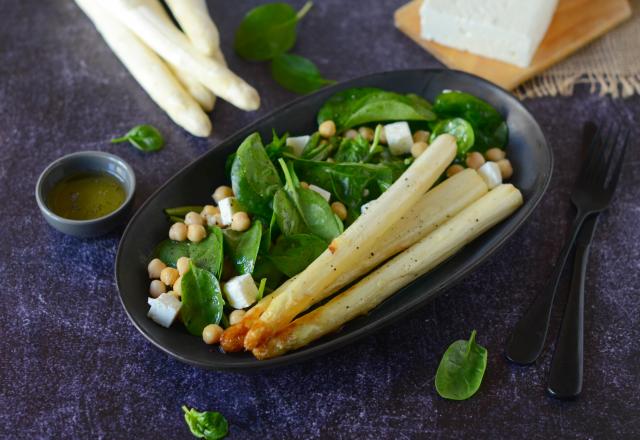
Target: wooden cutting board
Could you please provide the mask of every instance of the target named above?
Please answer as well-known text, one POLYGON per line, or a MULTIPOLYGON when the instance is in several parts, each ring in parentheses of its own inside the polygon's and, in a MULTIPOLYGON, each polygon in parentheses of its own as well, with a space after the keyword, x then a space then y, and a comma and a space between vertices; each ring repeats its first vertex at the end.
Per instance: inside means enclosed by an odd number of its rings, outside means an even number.
POLYGON ((395 26, 450 68, 465 71, 482 77, 509 90, 516 88, 520 84, 546 69, 613 28, 631 16, 631 8, 627 0, 559 0, 558 7, 548 30, 529 67, 523 68, 462 51, 421 39, 419 10, 422 0, 415 0, 398 9, 395 13, 395 26))

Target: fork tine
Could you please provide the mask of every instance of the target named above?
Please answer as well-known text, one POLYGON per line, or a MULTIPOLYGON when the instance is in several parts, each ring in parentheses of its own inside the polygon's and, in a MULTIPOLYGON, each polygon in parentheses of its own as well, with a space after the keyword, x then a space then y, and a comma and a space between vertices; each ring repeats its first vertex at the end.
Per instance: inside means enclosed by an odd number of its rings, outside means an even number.
POLYGON ((592 186, 596 186, 600 188, 604 188, 606 180, 608 167, 608 163, 615 152, 618 141, 619 134, 619 130, 612 126, 611 128, 607 133, 607 137, 602 140, 602 146, 599 151, 592 169, 588 177, 589 182, 592 186))
POLYGON ((622 166, 624 162, 624 158, 630 134, 630 130, 627 130, 623 141, 621 151, 616 162, 612 172, 610 181, 606 188, 611 195, 616 187, 619 177, 621 173, 622 166))

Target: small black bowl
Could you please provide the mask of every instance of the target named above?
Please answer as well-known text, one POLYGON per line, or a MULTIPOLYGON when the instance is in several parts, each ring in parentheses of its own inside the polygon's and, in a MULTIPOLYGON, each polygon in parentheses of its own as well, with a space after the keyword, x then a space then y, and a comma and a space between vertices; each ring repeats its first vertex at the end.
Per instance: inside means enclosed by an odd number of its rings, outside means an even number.
POLYGON ((180 171, 149 198, 131 220, 121 240, 115 264, 116 280, 123 306, 136 328, 157 347, 180 360, 203 368, 233 370, 248 370, 289 364, 320 355, 352 342, 387 325, 423 305, 474 269, 501 246, 522 224, 538 204, 550 181, 553 162, 552 153, 537 122, 521 103, 508 92, 478 77, 462 72, 440 69, 396 71, 374 74, 327 87, 313 94, 297 99, 233 135, 180 171), (420 278, 391 297, 366 316, 351 321, 341 330, 297 351, 270 360, 256 361, 250 353, 227 354, 204 344, 200 338, 190 335, 180 326, 168 329, 159 326, 146 317, 149 280, 146 268, 155 245, 167 236, 169 225, 162 215, 163 208, 188 204, 209 202, 212 191, 218 185, 227 184, 224 169, 226 159, 249 134, 258 131, 265 140, 271 139, 272 128, 278 133, 306 134, 317 130, 316 115, 319 108, 334 93, 350 87, 377 87, 404 93, 415 93, 431 100, 444 89, 466 91, 489 102, 506 118, 510 130, 508 156, 515 170, 511 183, 520 189, 524 197, 524 205, 512 216, 463 249, 436 269, 420 278))

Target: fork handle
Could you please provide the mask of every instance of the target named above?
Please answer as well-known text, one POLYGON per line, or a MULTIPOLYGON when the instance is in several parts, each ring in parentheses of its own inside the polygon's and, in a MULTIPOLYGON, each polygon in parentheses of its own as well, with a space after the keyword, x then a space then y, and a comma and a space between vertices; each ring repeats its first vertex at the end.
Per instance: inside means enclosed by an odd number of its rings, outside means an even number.
POLYGON ((576 397, 581 393, 583 377, 583 350, 584 328, 584 303, 586 271, 589 254, 589 248, 597 222, 597 215, 586 220, 581 230, 576 247, 572 280, 567 303, 550 370, 548 386, 548 392, 555 397, 562 399, 571 399, 576 397))
POLYGON ((516 325, 508 343, 505 355, 512 362, 525 365, 533 363, 539 356, 543 349, 547 334, 551 312, 561 276, 569 254, 572 249, 579 231, 587 215, 583 211, 578 211, 571 228, 570 237, 565 244, 556 263, 548 285, 536 298, 525 314, 516 325))

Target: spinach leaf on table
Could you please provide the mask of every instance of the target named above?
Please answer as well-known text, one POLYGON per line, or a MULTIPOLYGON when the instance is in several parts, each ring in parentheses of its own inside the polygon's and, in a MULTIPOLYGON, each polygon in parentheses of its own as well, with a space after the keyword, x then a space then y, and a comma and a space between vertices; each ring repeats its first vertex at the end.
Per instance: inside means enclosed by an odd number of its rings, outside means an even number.
POLYGON ((222 318, 223 312, 224 302, 218 280, 213 273, 205 269, 200 268, 191 261, 189 271, 182 275, 181 283, 182 293, 182 297, 181 318, 187 330, 192 334, 201 337, 204 327, 210 324, 218 324, 222 318))
POLYGON ((477 392, 481 384, 487 363, 487 350, 475 342, 477 331, 473 330, 469 340, 458 340, 451 344, 445 352, 437 370, 435 381, 436 390, 441 397, 454 400, 464 400, 469 398, 477 392))
POLYGON ((164 146, 165 142, 160 132, 154 127, 150 125, 146 125, 142 124, 134 127, 122 137, 112 139, 110 143, 117 143, 128 142, 136 148, 146 153, 161 150, 164 146))
POLYGON ((394 121, 431 121, 436 119, 435 113, 431 110, 430 105, 427 101, 414 95, 409 96, 374 88, 352 88, 339 92, 328 99, 319 111, 317 119, 318 124, 328 120, 333 120, 338 130, 342 130, 356 126, 373 122, 394 121))
POLYGON ((313 234, 324 240, 328 243, 336 237, 342 232, 343 227, 340 221, 333 212, 328 202, 319 194, 309 189, 300 187, 299 181, 294 171, 293 166, 288 165, 281 159, 279 161, 284 173, 286 182, 284 189, 286 193, 297 210, 307 229, 313 234))
POLYGON ((434 102, 433 109, 440 118, 453 118, 457 117, 462 118, 468 122, 473 127, 475 134, 475 140, 474 149, 483 152, 492 147, 502 147, 506 146, 508 139, 508 128, 506 122, 499 112, 487 102, 468 93, 457 91, 444 92, 437 96, 434 102))
POLYGON ((327 247, 327 243, 317 236, 310 234, 297 234, 289 236, 282 236, 277 240, 268 257, 277 269, 289 277, 291 277, 301 272, 323 252, 327 247))
POLYGON ((262 231, 263 229, 260 220, 255 220, 250 228, 246 231, 242 232, 225 229, 223 233, 225 246, 228 254, 235 269, 238 274, 252 274, 254 269, 261 243, 262 231))
POLYGON ((269 60, 291 49, 294 45, 297 37, 296 32, 297 23, 303 18, 312 6, 312 2, 307 2, 297 14, 292 7, 285 3, 276 2, 266 4, 253 8, 247 13, 236 31, 234 43, 234 50, 242 57, 251 61, 262 61, 269 60))
POLYGON ((194 408, 190 409, 183 404, 182 408, 185 420, 192 434, 198 438, 203 438, 206 440, 221 440, 228 434, 228 423, 224 416, 218 412, 205 411, 203 412, 198 411, 194 408))
POLYGON ((236 153, 231 170, 231 180, 234 193, 239 202, 251 213, 262 219, 270 220, 272 213, 271 203, 274 194, 282 185, 277 171, 266 152, 258 133, 253 133, 243 141, 236 153))
POLYGON ((307 94, 319 89, 327 85, 335 83, 335 81, 323 78, 315 64, 308 59, 297 55, 283 53, 274 58, 271 63, 271 73, 274 79, 284 88, 298 94, 307 94))

